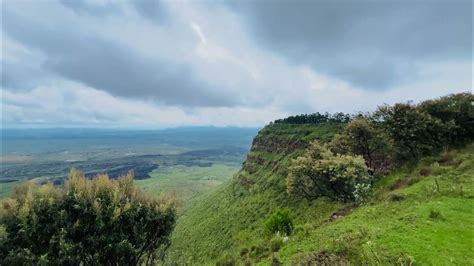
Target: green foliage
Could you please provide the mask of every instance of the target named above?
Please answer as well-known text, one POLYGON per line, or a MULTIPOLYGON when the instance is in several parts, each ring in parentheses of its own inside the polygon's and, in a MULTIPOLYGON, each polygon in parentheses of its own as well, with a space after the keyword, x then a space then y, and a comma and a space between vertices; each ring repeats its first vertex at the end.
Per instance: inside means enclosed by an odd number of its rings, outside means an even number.
POLYGON ((169 237, 173 229, 175 221, 174 199, 165 197, 154 199, 140 192, 133 184, 133 171, 116 181, 109 179, 107 175, 99 175, 92 180, 86 179, 81 172, 72 169, 64 187, 55 187, 50 184, 38 186, 32 183, 24 184, 16 189, 11 197, 4 200, 1 209, 1 223, 7 234, 0 239, 0 265, 28 264, 93 265, 112 265, 121 264, 126 265, 149 264, 157 259, 157 250, 165 248, 169 243, 169 237))
POLYGON ((373 118, 384 129, 394 142, 400 160, 417 159, 422 156, 432 154, 434 150, 440 150, 447 141, 446 136, 455 125, 452 123, 444 123, 439 119, 419 110, 415 106, 408 103, 406 104, 399 103, 392 106, 385 105, 378 108, 378 110, 374 113, 373 118))
POLYGON ((309 122, 304 116, 271 124, 262 129, 254 140, 251 151, 242 169, 227 183, 216 191, 199 199, 179 221, 173 237, 172 251, 167 262, 181 260, 207 265, 226 253, 242 257, 237 263, 253 263, 270 265, 274 256, 285 265, 299 264, 306 254, 311 262, 385 265, 401 263, 440 264, 472 264, 472 241, 472 211, 474 155, 472 145, 466 150, 448 150, 445 155, 437 156, 439 150, 454 143, 448 134, 453 124, 415 105, 408 104, 408 108, 391 106, 388 115, 368 115, 364 121, 357 119, 350 135, 360 139, 366 135, 357 133, 370 133, 367 139, 375 142, 382 135, 381 142, 388 141, 388 152, 393 147, 394 156, 388 156, 389 164, 395 163, 392 172, 377 176, 376 181, 369 175, 362 149, 347 150, 337 155, 320 145, 316 149, 309 144, 316 139, 323 144, 330 142, 335 134, 344 135, 345 123, 309 122), (261 226, 274 210, 288 207, 293 215, 294 230, 292 236, 276 251, 280 242, 269 240, 265 229, 261 226), (334 185, 323 186, 328 196, 338 200, 328 200, 319 193, 306 198, 300 188, 312 188, 321 183, 334 185), (346 182, 331 183, 343 176, 359 175, 357 170, 351 170, 346 175, 342 169, 365 169, 359 172, 366 177, 356 182, 349 178, 340 178, 346 182), (444 220, 428 219, 431 208, 443 214, 444 220), (393 137, 398 126, 402 131, 398 140, 393 137), (404 142, 416 145, 413 154, 404 142), (302 161, 299 169, 292 169, 298 159, 302 161), (313 175, 315 168, 320 171, 322 175, 313 175), (354 205, 353 201, 366 204, 354 205), (330 219, 335 213, 338 219, 330 219), (343 198, 334 196, 344 194, 343 198), (291 193, 283 193, 288 189, 291 193))
POLYGON ((363 183, 359 183, 355 185, 354 188, 353 194, 354 200, 357 204, 362 204, 368 200, 370 195, 371 189, 371 184, 363 183))
POLYGON ((311 114, 303 114, 294 116, 290 116, 284 119, 279 119, 274 121, 274 123, 279 124, 318 124, 332 122, 345 123, 350 120, 350 115, 341 112, 332 114, 326 113, 322 114, 318 112, 311 114))
POLYGON ((286 239, 280 235, 274 235, 270 240, 270 249, 272 252, 276 252, 280 250, 284 243, 284 239, 286 239))
POLYGON ((429 218, 433 220, 444 220, 444 218, 440 211, 433 209, 431 209, 429 214, 429 218))
MULTIPOLYGON (((256 171, 247 177, 256 183, 248 190, 239 183, 238 175, 230 182, 226 183, 216 191, 203 196, 178 221, 167 263, 182 261, 202 265, 212 265, 223 253, 230 253, 237 257, 244 250, 238 264, 255 265, 270 265, 272 257, 271 246, 262 224, 277 208, 289 208, 293 216, 294 228, 292 235, 275 254, 284 265, 299 265, 305 254, 313 254, 325 261, 328 256, 334 261, 351 264, 390 265, 404 262, 422 264, 464 265, 472 264, 474 251, 472 244, 473 234, 472 225, 473 217, 472 208, 474 165, 474 145, 462 150, 452 150, 445 154, 425 158, 417 165, 401 167, 388 175, 382 177, 371 186, 371 196, 364 205, 354 208, 353 204, 336 201, 328 201, 323 198, 310 201, 286 194, 285 178, 292 159, 305 153, 302 147, 293 153, 284 156, 284 150, 269 152, 262 145, 251 153, 263 161, 254 165, 256 171), (434 221, 428 218, 431 208, 440 211, 446 219, 434 221), (331 222, 329 219, 333 213, 348 208, 353 211, 331 222), (433 174, 426 177, 419 175, 420 170, 426 167, 433 168, 433 174), (403 195, 403 200, 391 201, 391 195, 403 195), (440 192, 435 191, 434 178, 439 180, 440 192), (320 254, 323 249, 328 252, 320 254)), ((271 140, 313 140, 323 136, 324 141, 330 140, 332 135, 340 132, 342 126, 324 125, 303 125, 273 124, 259 132, 258 142, 271 144, 271 140)))
POLYGON ((383 172, 389 169, 392 160, 393 148, 393 144, 391 140, 384 131, 376 127, 366 119, 362 117, 360 117, 347 124, 343 132, 334 136, 333 140, 329 144, 330 149, 335 153, 344 154, 354 154, 363 156, 366 162, 368 168, 379 172, 383 172))
POLYGON ((293 230, 293 221, 290 215, 290 213, 289 209, 276 209, 273 214, 265 221, 264 226, 267 231, 268 232, 272 234, 280 234, 286 236, 292 235, 291 234, 293 230))
POLYGON ((232 256, 228 254, 226 254, 218 260, 217 259, 216 266, 233 266, 237 265, 237 260, 232 256))
MULTIPOLYGON (((322 223, 309 223, 304 227, 309 229, 305 235, 295 234, 277 253, 285 265, 299 264, 304 262, 305 257, 322 258, 321 250, 325 250, 324 254, 332 254, 343 257, 348 264, 353 265, 365 264, 372 265, 470 265, 474 261, 472 241, 474 234, 471 223, 474 219, 472 198, 474 194, 474 145, 472 144, 465 148, 451 152, 453 163, 439 166, 440 170, 437 176, 442 192, 437 192, 433 182, 434 176, 423 177, 419 182, 391 190, 389 184, 418 175, 419 170, 434 161, 442 160, 443 156, 435 156, 425 162, 421 161, 417 167, 404 167, 384 177, 373 186, 376 196, 370 199, 370 203, 357 208, 349 215, 334 222, 322 223), (400 201, 390 201, 390 195, 403 195, 404 199, 400 201), (462 187, 465 193, 459 193, 462 187), (313 254, 306 257, 302 254, 313 254)), ((339 265, 332 261, 329 265, 339 265)), ((311 265, 318 264, 313 261, 311 265)))
POLYGON ((372 180, 364 160, 361 156, 357 156, 334 154, 328 149, 317 142, 313 142, 303 155, 294 160, 289 170, 287 181, 287 189, 290 194, 302 195, 309 199, 313 199, 324 196, 334 200, 351 201, 355 199, 354 194, 357 184, 370 184, 372 180))
MULTIPOLYGON (((243 248, 249 249, 250 260, 254 262, 262 258, 266 258, 272 253, 262 251, 269 248, 268 240, 261 244, 262 240, 268 238, 263 225, 266 219, 278 208, 290 208, 295 224, 309 220, 316 222, 326 220, 336 208, 339 208, 342 203, 322 200, 311 202, 305 202, 299 198, 289 197, 286 191, 286 183, 287 169, 291 164, 291 159, 296 158, 311 141, 317 139, 323 143, 331 140, 333 135, 341 131, 345 124, 341 123, 325 123, 317 125, 309 124, 296 125, 286 124, 271 124, 262 129, 254 140, 250 154, 254 171, 251 175, 243 168, 230 180, 221 186, 215 191, 194 199, 184 215, 179 218, 172 236, 172 243, 166 257, 166 263, 178 262, 178 264, 192 263, 204 265, 214 262, 223 254, 228 251, 232 251, 238 255, 243 248), (241 183, 240 174, 248 178, 253 183, 248 187, 241 183), (297 142, 301 144, 296 150, 288 149, 297 142)), ((247 162, 251 161, 248 157, 247 162)))
POLYGON ((465 93, 461 93, 449 95, 438 99, 422 102, 419 106, 420 110, 429 114, 432 116, 437 118, 447 124, 455 124, 448 133, 448 136, 451 143, 462 142, 473 138, 474 134, 474 104, 473 106, 474 96, 470 91, 465 93))

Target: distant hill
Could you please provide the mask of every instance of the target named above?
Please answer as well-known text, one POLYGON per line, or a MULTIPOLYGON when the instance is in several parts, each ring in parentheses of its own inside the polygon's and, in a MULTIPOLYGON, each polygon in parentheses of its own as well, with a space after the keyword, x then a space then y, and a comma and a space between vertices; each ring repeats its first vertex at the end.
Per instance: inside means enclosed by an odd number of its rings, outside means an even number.
MULTIPOLYGON (((474 217, 474 145, 471 136, 447 149, 444 142, 439 144, 445 148, 430 154, 422 152, 419 158, 407 159, 375 177, 370 198, 363 204, 333 200, 323 197, 315 199, 306 199, 300 195, 288 194, 286 182, 292 160, 304 154, 311 143, 316 140, 323 144, 331 141, 336 134, 343 133, 349 121, 324 121, 316 123, 291 123, 295 118, 287 120, 278 120, 262 129, 254 139, 251 149, 240 171, 228 182, 223 184, 216 192, 199 197, 178 221, 166 260, 180 263, 232 265, 249 263, 267 265, 290 264, 314 265, 375 264, 468 265, 474 263, 473 229, 474 217), (294 224, 293 234, 278 243, 275 236, 269 236, 263 225, 266 219, 278 208, 289 208, 294 224)), ((469 129, 472 109, 468 108, 463 111, 467 119, 457 117, 469 129)))

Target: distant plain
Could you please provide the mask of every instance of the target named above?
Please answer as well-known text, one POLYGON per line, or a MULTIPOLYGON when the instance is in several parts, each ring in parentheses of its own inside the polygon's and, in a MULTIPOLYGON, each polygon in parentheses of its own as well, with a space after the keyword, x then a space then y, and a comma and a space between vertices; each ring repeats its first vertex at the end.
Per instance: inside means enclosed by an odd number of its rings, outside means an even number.
POLYGON ((252 139, 259 129, 253 128, 184 127, 180 128, 156 130, 79 129, 2 129, 0 165, 0 196, 7 196, 16 184, 25 181, 34 180, 40 183, 51 182, 61 185, 69 170, 73 167, 85 172, 90 178, 99 173, 108 173, 112 178, 116 178, 130 170, 134 170, 138 185, 151 194, 169 192, 176 193, 179 201, 184 205, 190 200, 213 188, 232 177, 239 169, 251 144, 252 139))

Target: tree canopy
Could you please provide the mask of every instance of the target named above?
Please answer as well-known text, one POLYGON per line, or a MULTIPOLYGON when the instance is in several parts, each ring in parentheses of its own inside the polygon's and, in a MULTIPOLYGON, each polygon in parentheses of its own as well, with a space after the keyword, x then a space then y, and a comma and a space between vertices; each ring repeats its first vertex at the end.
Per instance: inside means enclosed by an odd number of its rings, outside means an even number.
POLYGON ((311 114, 303 114, 294 116, 290 116, 286 118, 282 119, 275 120, 274 123, 293 124, 315 124, 331 122, 339 122, 344 123, 350 121, 350 115, 341 112, 332 114, 326 113, 322 114, 318 112, 311 114))
MULTIPOLYGON (((375 112, 364 115, 353 116, 340 134, 336 134, 327 147, 314 143, 307 149, 305 154, 292 162, 287 179, 287 188, 290 193, 302 194, 308 198, 316 198, 322 196, 340 200, 358 200, 370 186, 373 174, 385 172, 396 166, 409 162, 413 162, 424 156, 434 154, 445 148, 472 140, 474 136, 474 97, 470 92, 451 95, 437 99, 423 102, 417 105, 410 103, 400 103, 380 106, 375 112)), ((312 115, 301 115, 281 120, 281 123, 305 123, 309 121, 329 121, 332 116, 318 114, 312 115)), ((348 116, 341 116, 343 121, 348 116)))
POLYGON ((112 180, 104 173, 91 180, 85 178, 83 173, 73 169, 63 187, 55 187, 51 184, 39 186, 29 182, 17 187, 10 198, 4 199, 1 208, 1 224, 6 232, 0 239, 0 265, 44 264, 63 265, 127 265, 150 264, 158 258, 158 250, 167 248, 169 237, 174 227, 176 217, 174 199, 170 197, 152 198, 141 192, 133 183, 133 171, 117 180, 112 180))

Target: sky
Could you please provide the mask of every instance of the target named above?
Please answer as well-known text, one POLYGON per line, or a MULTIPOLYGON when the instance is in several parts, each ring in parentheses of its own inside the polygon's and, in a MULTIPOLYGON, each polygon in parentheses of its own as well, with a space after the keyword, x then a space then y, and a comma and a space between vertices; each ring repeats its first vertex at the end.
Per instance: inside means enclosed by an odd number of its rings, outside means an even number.
POLYGON ((2 0, 1 76, 1 127, 78 127, 157 128, 181 126, 262 126, 273 120, 295 114, 319 112, 357 112, 373 111, 379 104, 411 101, 415 102, 458 92, 473 91, 472 0, 361 0, 357 1, 341 0, 276 0, 272 1, 256 0, 157 1, 147 0, 124 1, 87 0, 2 0))

